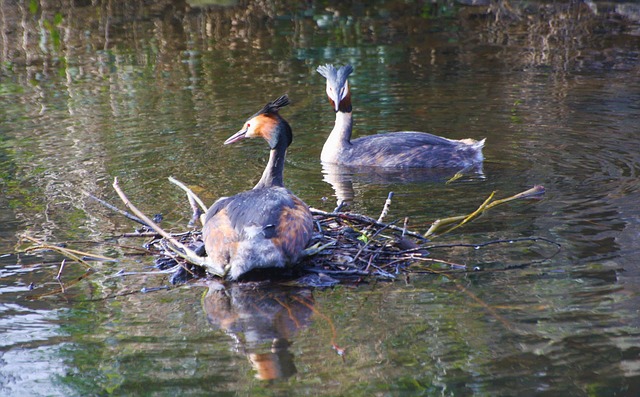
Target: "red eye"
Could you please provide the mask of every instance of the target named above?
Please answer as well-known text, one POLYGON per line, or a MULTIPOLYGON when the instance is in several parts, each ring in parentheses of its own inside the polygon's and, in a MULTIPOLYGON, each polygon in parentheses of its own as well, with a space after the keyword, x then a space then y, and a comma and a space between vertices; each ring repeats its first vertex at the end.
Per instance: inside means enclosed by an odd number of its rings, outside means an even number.
POLYGON ((250 126, 250 125, 248 122, 246 126, 248 129, 250 126))

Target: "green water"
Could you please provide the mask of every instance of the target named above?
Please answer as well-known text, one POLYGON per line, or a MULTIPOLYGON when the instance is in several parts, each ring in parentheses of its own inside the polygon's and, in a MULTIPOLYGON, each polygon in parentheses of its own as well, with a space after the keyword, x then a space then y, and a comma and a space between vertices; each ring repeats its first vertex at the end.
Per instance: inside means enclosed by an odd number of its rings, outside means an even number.
POLYGON ((639 271, 637 260, 640 211, 637 206, 640 141, 639 25, 635 3, 562 3, 514 2, 472 7, 453 2, 332 2, 240 1, 229 4, 34 1, 0 2, 0 395, 447 395, 634 396, 640 392, 639 271), (502 198, 541 183, 546 189, 545 199, 504 205, 435 243, 466 243, 472 246, 434 249, 430 256, 481 269, 451 278, 421 273, 393 280, 319 290, 233 288, 221 296, 214 285, 195 283, 141 294, 141 289, 170 286, 166 275, 117 276, 118 270, 146 271, 153 259, 138 254, 144 240, 118 238, 136 225, 87 198, 84 191, 118 204, 111 184, 116 176, 128 196, 147 214, 163 213, 165 229, 185 230, 191 214, 183 193, 166 180, 171 175, 194 187, 206 202, 253 187, 266 163, 266 144, 253 141, 228 147, 221 143, 241 127, 246 118, 285 92, 293 103, 281 112, 293 127, 294 141, 287 154, 286 185, 311 206, 330 211, 344 188, 353 198, 349 210, 377 217, 390 190, 395 194, 387 220, 409 218, 409 227, 422 232, 437 218, 471 212, 494 191, 502 198), (420 130, 455 138, 486 138, 484 176, 468 176, 448 184, 417 172, 390 176, 375 171, 343 176, 339 187, 319 162, 320 151, 335 119, 324 95, 324 80, 314 69, 322 63, 352 64, 356 70, 351 78, 356 136, 394 130, 420 130), (23 235, 115 258, 115 263, 91 263, 96 271, 87 275, 80 264, 67 264, 60 282, 55 280, 62 258, 51 252, 36 255, 14 254, 23 235), (474 249, 475 243, 539 236, 561 244, 561 250, 541 241, 505 243, 474 249))

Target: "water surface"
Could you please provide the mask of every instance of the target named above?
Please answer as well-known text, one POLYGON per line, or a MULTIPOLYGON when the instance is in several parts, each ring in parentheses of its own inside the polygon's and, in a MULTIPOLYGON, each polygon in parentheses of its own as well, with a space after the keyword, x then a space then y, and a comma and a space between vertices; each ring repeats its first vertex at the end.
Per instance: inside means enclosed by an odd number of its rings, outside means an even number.
POLYGON ((640 291, 638 181, 640 144, 639 13, 635 3, 552 4, 533 2, 471 7, 452 2, 420 3, 393 2, 363 3, 232 2, 228 4, 97 2, 3 3, 0 16, 0 255, 0 395, 183 395, 222 394, 269 395, 462 395, 631 396, 640 393, 639 295, 640 291), (185 230, 191 213, 182 192, 166 181, 172 175, 195 187, 206 202, 252 187, 266 163, 266 146, 259 141, 223 147, 221 143, 267 102, 287 92, 293 103, 281 112, 295 130, 285 175, 287 186, 314 208, 333 209, 337 193, 318 159, 334 118, 324 96, 324 79, 314 71, 322 63, 353 64, 351 82, 357 135, 406 129, 427 131, 453 138, 487 138, 483 176, 469 175, 447 185, 445 176, 359 172, 347 176, 352 211, 377 217, 390 190, 396 193, 387 220, 409 218, 409 226, 422 232, 437 218, 471 212, 494 191, 502 198, 541 183, 547 192, 543 200, 523 201, 497 208, 466 227, 432 243, 470 245, 432 249, 431 256, 479 269, 447 277, 420 272, 389 282, 377 281, 328 289, 232 288, 224 295, 215 284, 194 283, 170 289, 167 276, 119 277, 117 271, 145 271, 153 260, 137 254, 143 240, 117 238, 136 226, 86 197, 82 190, 117 204, 111 184, 116 176, 131 199, 149 214, 162 213, 168 230, 185 230), (116 258, 118 262, 92 264, 97 271, 87 276, 81 264, 66 265, 60 283, 55 278, 63 258, 53 253, 15 254, 23 235, 116 258), (560 250, 542 240, 519 241, 536 236, 561 244, 560 250), (483 243, 500 240, 508 242, 480 247, 483 243))

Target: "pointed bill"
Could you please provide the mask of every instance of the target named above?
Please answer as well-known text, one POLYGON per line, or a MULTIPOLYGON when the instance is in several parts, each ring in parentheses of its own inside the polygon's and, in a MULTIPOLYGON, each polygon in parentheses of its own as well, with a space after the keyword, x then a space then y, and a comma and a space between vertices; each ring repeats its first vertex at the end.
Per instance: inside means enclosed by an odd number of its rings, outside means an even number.
POLYGON ((246 138, 247 129, 246 128, 237 132, 227 139, 224 143, 224 145, 226 145, 231 144, 246 138))

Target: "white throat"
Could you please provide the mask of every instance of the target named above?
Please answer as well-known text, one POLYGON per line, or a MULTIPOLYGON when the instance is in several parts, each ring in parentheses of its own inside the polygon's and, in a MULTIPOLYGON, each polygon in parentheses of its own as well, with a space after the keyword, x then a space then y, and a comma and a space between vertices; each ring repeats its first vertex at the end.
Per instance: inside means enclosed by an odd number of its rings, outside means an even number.
POLYGON ((350 146, 350 141, 352 130, 352 112, 336 112, 336 113, 335 125, 323 147, 321 155, 321 161, 329 163, 337 163, 342 151, 346 149, 350 146))

